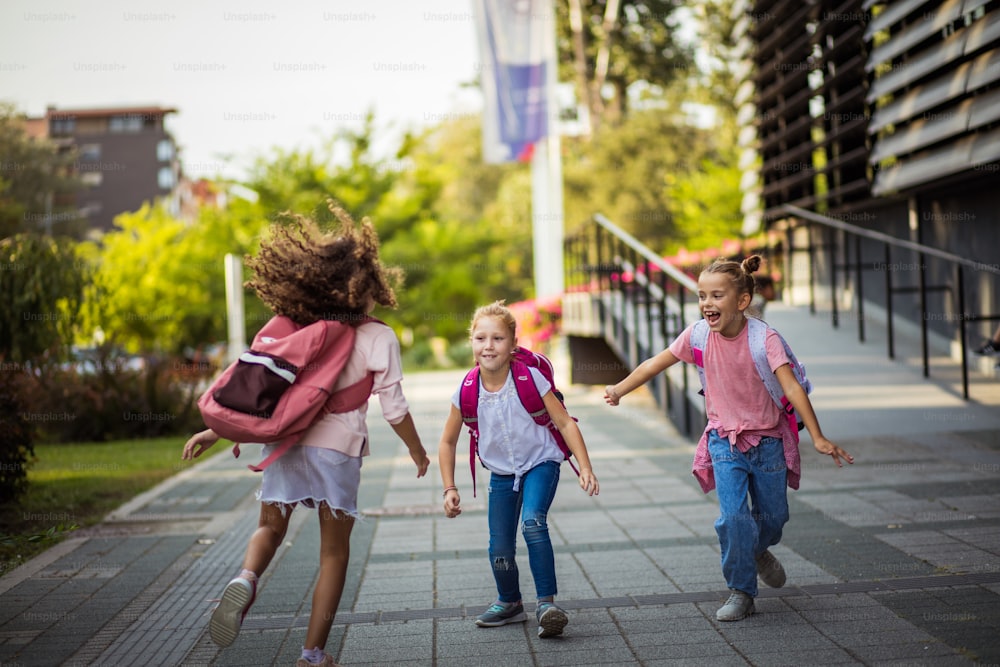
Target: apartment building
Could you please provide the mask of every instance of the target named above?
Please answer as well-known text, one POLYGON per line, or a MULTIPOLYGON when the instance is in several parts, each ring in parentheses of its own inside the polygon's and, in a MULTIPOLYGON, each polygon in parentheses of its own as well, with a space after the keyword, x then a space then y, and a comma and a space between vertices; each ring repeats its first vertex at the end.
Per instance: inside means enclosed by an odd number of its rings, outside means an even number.
POLYGON ((180 208, 177 192, 181 171, 176 142, 164 126, 167 114, 176 113, 176 109, 156 106, 137 106, 81 109, 59 109, 49 106, 43 119, 33 119, 36 128, 35 132, 67 147, 75 147, 78 156, 74 166, 86 187, 75 195, 77 214, 87 219, 86 227, 93 233, 112 229, 114 217, 120 213, 139 209, 145 203, 164 199, 176 214, 180 208))

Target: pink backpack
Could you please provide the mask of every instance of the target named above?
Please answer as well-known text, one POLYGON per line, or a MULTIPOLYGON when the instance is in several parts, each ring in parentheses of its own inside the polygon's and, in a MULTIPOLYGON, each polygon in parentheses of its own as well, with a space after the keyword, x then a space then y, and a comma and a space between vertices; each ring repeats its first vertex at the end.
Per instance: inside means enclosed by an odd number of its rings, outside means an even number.
POLYGON ((275 316, 257 333, 249 350, 245 352, 219 376, 199 399, 198 406, 205 424, 223 438, 234 441, 234 456, 239 456, 239 442, 278 444, 273 452, 260 464, 247 466, 252 470, 260 472, 300 440, 307 429, 327 412, 347 412, 361 407, 369 399, 374 379, 370 373, 362 380, 335 393, 331 389, 352 352, 356 335, 356 328, 342 322, 321 320, 303 327, 285 316, 275 316))
MULTIPOLYGON (((545 355, 518 346, 513 355, 511 361, 511 369, 516 390, 523 406, 538 425, 549 429, 559 447, 575 472, 579 476, 579 471, 570 459, 571 452, 556 424, 552 421, 531 375, 529 367, 537 368, 551 385, 553 394, 565 405, 563 395, 556 388, 554 380, 554 369, 552 363, 545 355)), ((479 368, 477 364, 466 375, 461 388, 459 400, 462 417, 470 432, 470 465, 474 497, 476 493, 476 468, 475 461, 478 455, 478 439, 479 435, 478 422, 479 368)))

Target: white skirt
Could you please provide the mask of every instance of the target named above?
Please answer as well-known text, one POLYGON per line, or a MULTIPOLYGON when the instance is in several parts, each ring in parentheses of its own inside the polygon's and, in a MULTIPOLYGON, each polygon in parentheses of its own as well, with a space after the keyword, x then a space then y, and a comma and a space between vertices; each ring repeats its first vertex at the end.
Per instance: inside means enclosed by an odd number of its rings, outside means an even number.
MULTIPOLYGON (((292 505, 301 504, 312 509, 324 503, 332 509, 340 511, 358 519, 357 501, 362 457, 350 456, 334 450, 308 446, 293 446, 263 471, 262 486, 255 496, 263 503, 292 505)), ((263 457, 269 456, 272 446, 265 446, 262 453, 263 457)))

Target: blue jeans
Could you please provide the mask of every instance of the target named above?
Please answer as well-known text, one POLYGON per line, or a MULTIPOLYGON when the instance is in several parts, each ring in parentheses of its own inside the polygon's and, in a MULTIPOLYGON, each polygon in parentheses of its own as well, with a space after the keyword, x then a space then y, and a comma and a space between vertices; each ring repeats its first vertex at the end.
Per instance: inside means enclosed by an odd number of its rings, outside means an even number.
POLYGON ((520 602, 519 573, 515 560, 516 540, 519 515, 521 529, 527 546, 529 563, 533 576, 537 597, 554 596, 557 591, 553 551, 547 525, 547 514, 555 495, 560 475, 560 463, 548 460, 530 470, 521 478, 519 491, 513 491, 514 476, 491 473, 488 491, 489 554, 500 602, 520 602))
POLYGON ((720 542, 722 570, 729 588, 742 591, 755 597, 757 593, 756 557, 780 541, 783 527, 789 517, 786 489, 786 467, 782 439, 773 437, 762 438, 758 445, 742 453, 713 430, 708 434, 708 443, 720 506, 720 515, 714 524, 720 542))

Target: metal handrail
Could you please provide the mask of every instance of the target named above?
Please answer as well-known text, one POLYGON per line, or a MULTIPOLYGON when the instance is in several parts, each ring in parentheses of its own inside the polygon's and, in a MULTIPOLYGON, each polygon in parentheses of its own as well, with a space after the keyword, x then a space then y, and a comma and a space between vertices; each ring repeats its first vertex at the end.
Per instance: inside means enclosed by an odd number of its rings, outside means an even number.
MULTIPOLYGON (((652 348, 654 339, 665 345, 687 326, 685 311, 687 304, 696 302, 697 282, 659 256, 601 214, 595 214, 586 226, 566 239, 566 283, 568 291, 585 289, 598 297, 594 303, 604 335, 628 365, 634 366, 661 350, 652 348), (640 312, 645 316, 645 322, 641 321, 640 312)), ((655 400, 674 422, 691 435, 703 425, 695 424, 694 415, 701 411, 701 402, 691 396, 687 369, 683 368, 676 386, 667 375, 659 376, 650 386, 655 400)))
MULTIPOLYGON (((916 253, 919 259, 918 286, 893 286, 891 271, 885 269, 887 352, 889 359, 895 359, 895 331, 893 321, 893 293, 914 292, 919 295, 921 319, 920 324, 923 373, 925 378, 930 376, 930 366, 927 305, 928 294, 933 291, 948 290, 954 293, 956 303, 950 318, 959 323, 959 340, 963 398, 969 399, 969 385, 967 327, 968 322, 1000 320, 1000 315, 984 314, 975 315, 966 312, 965 269, 1000 276, 1000 265, 989 265, 916 242, 897 238, 794 206, 785 204, 778 209, 792 218, 805 221, 806 225, 815 224, 843 232, 845 236, 843 245, 845 277, 852 266, 847 262, 849 244, 847 236, 852 236, 855 257, 854 286, 857 292, 857 300, 859 341, 865 342, 861 238, 870 239, 883 245, 885 268, 892 264, 891 248, 896 248, 916 253), (954 285, 928 285, 925 261, 929 256, 951 264, 955 270, 954 285)), ((836 234, 832 234, 832 241, 828 247, 830 254, 830 297, 832 326, 839 327, 837 289, 837 264, 838 248, 836 234)), ((808 246, 804 251, 810 255, 809 288, 810 311, 816 313, 815 277, 813 267, 816 249, 810 232, 808 246)), ((789 252, 791 252, 791 229, 789 229, 789 252)))

